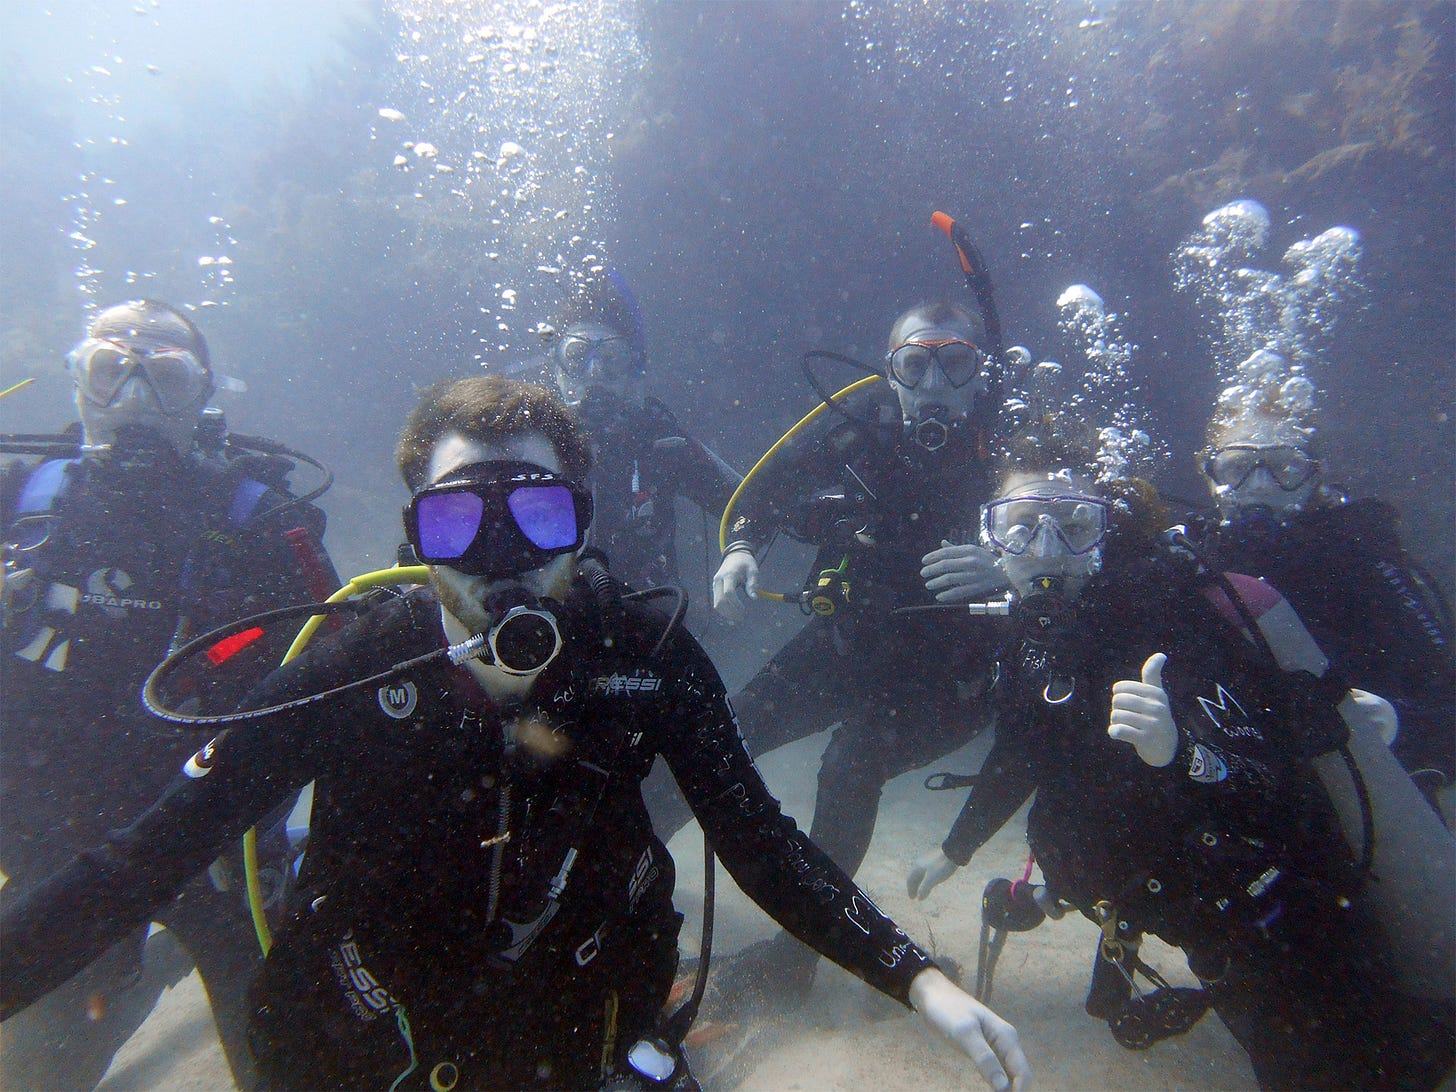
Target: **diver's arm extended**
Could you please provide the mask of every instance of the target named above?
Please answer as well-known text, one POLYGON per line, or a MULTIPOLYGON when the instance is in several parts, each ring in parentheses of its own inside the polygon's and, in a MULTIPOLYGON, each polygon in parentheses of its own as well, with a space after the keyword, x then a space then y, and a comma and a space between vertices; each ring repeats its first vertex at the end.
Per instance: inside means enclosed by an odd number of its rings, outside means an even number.
POLYGON ((946 858, 959 866, 967 865, 973 856, 1023 805, 1036 788, 1037 772, 1031 748, 1027 746, 1024 734, 1012 731, 1004 718, 997 726, 995 739, 966 801, 941 846, 946 858))
POLYGON ((793 935, 881 991, 912 1007, 974 1060, 987 1083, 996 1089, 1028 1087, 1030 1072, 1013 1028, 949 981, 910 938, 782 812, 761 779, 740 738, 720 680, 697 644, 686 636, 676 643, 675 679, 664 714, 665 731, 660 749, 720 858, 741 889, 793 935))
MULTIPOLYGON (((201 747, 158 800, 129 827, 109 833, 103 843, 78 855, 63 869, 21 899, 0 918, 0 1019, 7 1018, 64 982, 150 916, 252 824, 316 776, 327 749, 310 710, 244 722, 201 747)), ((304 658, 273 673, 244 700, 245 707, 260 707, 320 685, 304 658)))
POLYGON ((1385 744, 1379 728, 1381 701, 1352 689, 1338 709, 1349 728, 1348 751, 1361 776, 1357 786, 1341 755, 1329 752, 1314 759, 1314 767, 1334 807, 1352 851, 1358 856, 1363 850, 1364 826, 1359 791, 1366 793, 1373 830, 1371 875, 1361 892, 1372 905, 1391 945, 1393 971, 1402 988, 1416 996, 1450 998, 1456 990, 1456 926, 1450 909, 1456 904, 1456 841, 1385 744))
POLYGON ((63 983, 168 902, 189 879, 199 873, 251 824, 310 779, 302 767, 293 772, 276 739, 261 747, 254 731, 220 737, 198 752, 157 803, 127 828, 109 833, 104 843, 80 854, 59 872, 22 898, 0 918, 0 945, 6 954, 0 970, 0 1019, 7 1018, 63 983))

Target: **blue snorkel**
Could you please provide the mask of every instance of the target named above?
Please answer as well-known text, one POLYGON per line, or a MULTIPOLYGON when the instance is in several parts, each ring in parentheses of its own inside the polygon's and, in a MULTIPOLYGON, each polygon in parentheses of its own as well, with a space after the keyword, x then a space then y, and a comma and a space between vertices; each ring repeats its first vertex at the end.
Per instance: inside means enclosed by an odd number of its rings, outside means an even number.
MULTIPOLYGON (((607 270, 607 277, 617 292, 621 305, 621 314, 608 314, 609 324, 630 332, 630 343, 640 371, 645 372, 646 359, 645 342, 645 327, 637 300, 624 275, 615 268, 607 270)), ((618 309, 607 306, 603 311, 612 312, 618 309)))

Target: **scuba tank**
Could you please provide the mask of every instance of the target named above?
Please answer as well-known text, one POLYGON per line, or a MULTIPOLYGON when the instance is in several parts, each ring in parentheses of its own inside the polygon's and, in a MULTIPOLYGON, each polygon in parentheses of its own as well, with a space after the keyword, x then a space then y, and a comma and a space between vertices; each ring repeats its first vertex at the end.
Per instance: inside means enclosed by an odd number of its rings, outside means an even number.
MULTIPOLYGON (((1450 910, 1456 903, 1456 841, 1388 748, 1399 726, 1390 703, 1362 691, 1349 690, 1336 707, 1348 730, 1349 770, 1338 751, 1315 756, 1313 766, 1328 795, 1353 853, 1368 857, 1372 879, 1363 889, 1391 942, 1394 970, 1403 989, 1419 997, 1451 998, 1456 977, 1456 933, 1450 910), (1368 797, 1368 817, 1361 800, 1368 797)), ((1331 664, 1286 599, 1267 582, 1239 574, 1228 574, 1225 582, 1208 589, 1208 598, 1254 642, 1264 645, 1281 669, 1325 679, 1331 664)))

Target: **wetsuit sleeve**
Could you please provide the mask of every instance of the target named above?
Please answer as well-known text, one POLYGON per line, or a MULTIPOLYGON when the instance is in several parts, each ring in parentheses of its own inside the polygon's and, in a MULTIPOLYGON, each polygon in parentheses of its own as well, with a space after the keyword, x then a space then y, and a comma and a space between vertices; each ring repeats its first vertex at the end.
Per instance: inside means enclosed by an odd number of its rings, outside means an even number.
POLYGON ((1037 773, 1033 754, 1023 735, 1003 730, 1007 725, 998 725, 994 743, 984 762, 967 799, 942 846, 945 856, 957 865, 966 866, 975 854, 1023 805, 1036 788, 1037 773))
POLYGON ((1370 691, 1393 703, 1401 728, 1392 749, 1405 767, 1414 773, 1432 769, 1446 782, 1456 775, 1456 731, 1452 731, 1456 697, 1456 660, 1453 656, 1453 628, 1449 604, 1400 541, 1398 511, 1382 501, 1367 499, 1327 509, 1315 509, 1301 526, 1301 533, 1314 541, 1300 546, 1331 561, 1324 568, 1298 573, 1300 588, 1281 588, 1286 594, 1298 590, 1299 610, 1308 610, 1307 623, 1346 685, 1370 691))
POLYGON ((673 690, 665 714, 659 747, 718 856, 743 891, 793 935, 881 991, 908 1005, 909 983, 932 962, 782 811, 769 793, 742 742, 721 681, 696 642, 684 635, 673 649, 673 690))
POLYGON ((826 429, 812 426, 807 432, 795 437, 770 460, 754 472, 737 505, 727 531, 728 542, 745 542, 757 552, 768 545, 776 534, 784 533, 801 541, 817 545, 811 503, 816 494, 840 492, 842 485, 841 459, 835 457, 835 439, 844 439, 851 426, 826 429))
MULTIPOLYGON (((61 984, 142 923, 258 819, 319 774, 324 750, 320 729, 309 708, 294 714, 244 722, 201 747, 156 803, 127 828, 109 833, 104 843, 84 852, 0 917, 0 1019, 6 1018, 61 984)), ((322 679, 304 658, 274 673, 245 699, 245 707, 257 708, 321 686, 322 679)))
POLYGON ((666 472, 665 478, 672 483, 677 493, 686 497, 707 514, 719 517, 742 478, 731 466, 702 442, 688 435, 668 408, 653 398, 647 402, 656 414, 654 447, 666 472))
POLYGON ((19 460, 13 460, 0 468, 0 529, 9 530, 25 482, 36 463, 19 460))
POLYGON ((1452 731, 1456 707, 1456 659, 1453 655, 1449 608, 1439 592, 1402 549, 1372 561, 1366 575, 1370 602, 1383 604, 1372 639, 1364 642, 1371 652, 1352 665, 1346 681, 1390 700, 1398 713, 1400 730, 1392 750, 1410 771, 1435 770, 1448 784, 1456 775, 1456 731, 1452 731))

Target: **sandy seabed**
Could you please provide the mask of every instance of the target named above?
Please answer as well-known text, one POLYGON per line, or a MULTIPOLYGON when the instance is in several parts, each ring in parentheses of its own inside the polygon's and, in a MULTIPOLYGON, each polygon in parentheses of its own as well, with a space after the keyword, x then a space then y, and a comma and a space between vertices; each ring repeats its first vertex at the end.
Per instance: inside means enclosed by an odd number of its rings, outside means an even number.
MULTIPOLYGON (((1211 1012, 1189 1033, 1138 1053, 1117 1046, 1104 1024, 1082 1012, 1097 933, 1091 922, 1072 916, 1009 938, 996 972, 993 1007, 1017 1027, 1040 1089, 1250 1089, 1257 1087, 1244 1053, 1211 1012)), ((693 1068, 708 1089, 845 1090, 912 1088, 922 1090, 983 1087, 972 1064, 910 1014, 826 961, 820 961, 813 994, 801 1011, 769 1018, 745 1046, 734 1036, 695 1048, 693 1068)), ((942 770, 976 770, 990 740, 983 737, 956 754, 893 781, 885 791, 873 845, 857 879, 878 904, 934 955, 955 960, 973 980, 980 924, 979 901, 983 885, 996 876, 1018 877, 1026 864, 1023 811, 976 858, 921 903, 907 897, 904 877, 913 859, 941 842, 964 797, 964 790, 932 793, 921 787, 926 773, 942 770)), ((232 1087, 200 984, 195 974, 165 993, 147 1021, 119 1053, 100 1088, 107 1092, 154 1089, 188 1092, 232 1087)), ((770 786, 804 827, 810 822, 820 754, 828 738, 822 733, 769 755, 759 764, 770 786)), ((726 955, 775 932, 775 925, 734 887, 720 867, 715 952, 726 955)), ((701 918, 702 842, 695 825, 680 832, 670 845, 678 864, 678 905, 689 917, 683 932, 684 956, 695 955, 701 918)), ((1193 983, 1177 952, 1150 941, 1142 954, 1174 984, 1193 983)), ((703 1021, 712 1022, 711 999, 703 1021)))

